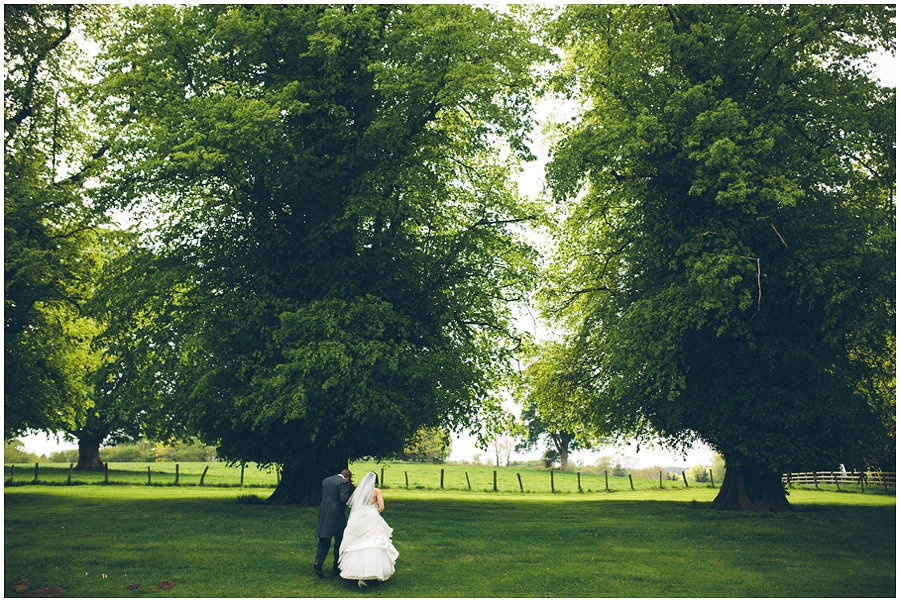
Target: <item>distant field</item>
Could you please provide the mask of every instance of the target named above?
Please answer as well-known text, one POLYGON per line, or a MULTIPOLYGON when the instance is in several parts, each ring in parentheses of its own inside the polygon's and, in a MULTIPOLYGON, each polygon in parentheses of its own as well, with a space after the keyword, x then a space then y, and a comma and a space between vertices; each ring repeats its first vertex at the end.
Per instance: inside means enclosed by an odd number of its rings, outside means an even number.
MULTIPOLYGON (((585 474, 529 468, 506 467, 496 468, 489 466, 454 464, 435 465, 399 462, 357 462, 350 465, 351 470, 361 477, 365 472, 374 471, 379 475, 383 487, 434 490, 444 489, 451 490, 494 491, 496 474, 496 492, 548 493, 571 493, 614 490, 627 490, 660 489, 660 480, 585 474)), ((70 479, 68 463, 41 463, 38 467, 38 483, 105 484, 108 478, 109 484, 176 485, 176 462, 139 463, 135 462, 110 462, 109 473, 73 471, 70 479)), ((177 462, 177 480, 179 485, 200 485, 201 475, 205 486, 241 487, 241 467, 218 462, 177 462)), ((251 463, 243 469, 243 487, 275 487, 278 477, 273 468, 263 469, 251 463)), ((35 465, 16 465, 13 472, 12 465, 6 464, 4 468, 4 481, 9 484, 12 471, 12 485, 34 483, 35 465)), ((662 480, 664 489, 677 489, 685 487, 684 481, 662 480)), ((691 487, 710 487, 709 483, 690 483, 691 487)))
MULTIPOLYGON (((592 492, 660 490, 660 478, 621 477, 543 469, 455 464, 434 465, 391 461, 387 462, 354 462, 350 468, 360 478, 366 471, 375 471, 383 481, 382 486, 387 489, 470 491, 493 492, 496 471, 496 492, 548 493, 588 493, 592 492)), ((204 486, 227 487, 276 487, 278 476, 274 468, 262 469, 250 462, 242 471, 240 466, 230 466, 221 462, 177 462, 177 485, 198 487, 202 477, 204 486)), ((102 472, 71 472, 72 485, 103 484, 121 484, 167 486, 176 485, 176 462, 111 462, 108 476, 102 472)), ((70 482, 69 465, 61 463, 40 463, 37 471, 39 484, 62 484, 70 482)), ((12 485, 22 485, 34 483, 35 464, 10 465, 4 464, 4 482, 9 486, 12 473, 12 485)), ((723 475, 713 475, 713 484, 688 481, 688 489, 718 489, 723 475)), ((683 479, 667 480, 663 478, 662 489, 686 489, 683 479)), ((858 491, 857 485, 841 485, 842 490, 858 491)), ((819 489, 835 491, 835 486, 819 485, 819 489)), ((874 493, 885 493, 870 486, 866 491, 874 493)))

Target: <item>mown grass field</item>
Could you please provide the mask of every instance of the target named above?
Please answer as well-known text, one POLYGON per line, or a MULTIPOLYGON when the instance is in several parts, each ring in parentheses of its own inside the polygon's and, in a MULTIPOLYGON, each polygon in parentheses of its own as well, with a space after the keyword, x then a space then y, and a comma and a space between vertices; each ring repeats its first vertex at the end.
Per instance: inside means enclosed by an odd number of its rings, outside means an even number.
POLYGON ((707 507, 717 491, 712 488, 686 488, 602 491, 580 494, 519 493, 393 488, 386 491, 385 519, 394 527, 394 542, 401 554, 392 580, 362 590, 337 578, 318 579, 312 572, 316 508, 276 507, 238 503, 249 496, 266 497, 271 490, 258 488, 29 485, 5 488, 4 596, 15 597, 50 591, 68 597, 818 597, 895 597, 896 517, 894 496, 802 490, 792 492, 793 513, 769 514, 712 511, 707 507))

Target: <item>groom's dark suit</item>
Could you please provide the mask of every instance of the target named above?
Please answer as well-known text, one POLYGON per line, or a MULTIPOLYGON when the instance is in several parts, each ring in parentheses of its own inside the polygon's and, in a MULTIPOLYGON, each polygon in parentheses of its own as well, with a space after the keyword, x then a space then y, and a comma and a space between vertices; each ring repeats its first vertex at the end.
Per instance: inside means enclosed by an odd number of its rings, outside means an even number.
POLYGON ((339 474, 325 478, 322 482, 322 499, 319 509, 316 536, 319 540, 314 566, 315 572, 321 576, 321 570, 331 545, 331 539, 334 538, 334 556, 333 573, 339 573, 338 564, 340 547, 346 522, 346 505, 352 494, 353 487, 349 480, 339 474))

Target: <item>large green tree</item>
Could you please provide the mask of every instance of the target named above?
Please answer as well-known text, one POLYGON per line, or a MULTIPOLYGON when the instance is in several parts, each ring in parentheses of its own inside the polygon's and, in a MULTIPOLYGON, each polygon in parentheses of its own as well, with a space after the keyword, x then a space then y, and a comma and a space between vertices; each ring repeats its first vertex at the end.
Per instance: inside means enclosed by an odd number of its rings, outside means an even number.
POLYGON ((593 394, 595 419, 640 436, 659 437, 678 448, 698 436, 723 455, 729 468, 714 507, 774 510, 789 509, 780 478, 782 471, 870 461, 894 467, 895 221, 895 92, 874 81, 868 54, 895 48, 893 6, 829 5, 723 5, 569 6, 555 24, 556 42, 564 48, 567 63, 558 82, 584 102, 583 114, 563 128, 548 172, 555 198, 565 202, 566 222, 561 236, 552 308, 571 325, 571 341, 583 363, 582 380, 593 394))
POLYGON ((89 392, 83 379, 90 338, 81 328, 84 280, 92 262, 82 254, 95 221, 91 206, 84 201, 83 184, 102 152, 92 141, 85 130, 86 116, 79 110, 85 70, 73 33, 103 9, 68 5, 4 5, 4 430, 6 437, 30 430, 55 430, 60 423, 69 425, 90 405, 89 392))
POLYGON ((158 368, 153 364, 159 354, 134 351, 142 334, 141 327, 159 317, 155 315, 141 315, 134 321, 129 311, 129 299, 114 296, 133 292, 129 288, 115 283, 130 272, 133 263, 146 260, 147 250, 138 243, 135 233, 126 230, 96 228, 82 250, 82 262, 90 266, 85 268, 79 288, 80 297, 84 299, 79 332, 86 347, 77 373, 89 398, 88 407, 76 413, 72 422, 60 422, 56 427, 78 442, 78 459, 75 470, 102 470, 104 466, 100 453, 101 446, 135 441, 144 436, 166 440, 174 436, 187 436, 183 426, 159 411, 161 394, 152 387, 140 386, 152 379, 158 368))
POLYGON ((561 470, 568 471, 568 455, 573 451, 588 449, 600 444, 609 429, 594 421, 590 411, 591 398, 586 394, 581 382, 581 374, 576 368, 580 362, 571 356, 571 349, 558 342, 548 341, 536 346, 534 359, 525 370, 519 388, 519 402, 522 408, 521 419, 524 431, 517 449, 530 450, 542 440, 549 442, 558 455, 561 470))
POLYGON ((535 64, 544 54, 523 22, 506 13, 460 5, 137 6, 124 11, 104 44, 105 80, 96 88, 103 101, 98 111, 110 125, 130 120, 112 136, 109 170, 97 196, 154 226, 146 235, 153 253, 115 282, 134 293, 109 295, 127 301, 123 314, 134 321, 135 341, 150 358, 141 388, 157 392, 171 418, 191 425, 227 459, 279 464, 284 474, 272 502, 316 503, 321 478, 346 466, 348 459, 397 453, 421 427, 479 428, 477 418, 517 342, 507 304, 524 296, 533 278, 532 255, 518 229, 536 213, 516 192, 511 177, 519 160, 530 156, 526 144, 535 64))

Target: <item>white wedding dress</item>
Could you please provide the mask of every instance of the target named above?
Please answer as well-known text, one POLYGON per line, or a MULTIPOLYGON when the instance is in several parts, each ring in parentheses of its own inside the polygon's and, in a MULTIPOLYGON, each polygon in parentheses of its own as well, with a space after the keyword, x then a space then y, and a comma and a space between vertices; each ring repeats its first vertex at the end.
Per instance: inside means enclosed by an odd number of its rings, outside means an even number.
MULTIPOLYGON (((343 536, 339 559, 340 576, 345 579, 362 581, 371 580, 386 581, 395 571, 394 564, 399 555, 391 540, 393 530, 380 515, 377 504, 371 501, 373 489, 369 489, 368 498, 365 503, 358 499, 354 502, 351 497, 351 511, 343 536)), ((359 493, 365 493, 367 474, 359 488, 359 493)))

